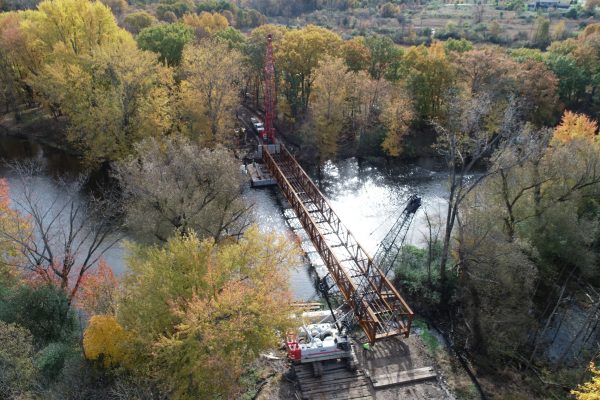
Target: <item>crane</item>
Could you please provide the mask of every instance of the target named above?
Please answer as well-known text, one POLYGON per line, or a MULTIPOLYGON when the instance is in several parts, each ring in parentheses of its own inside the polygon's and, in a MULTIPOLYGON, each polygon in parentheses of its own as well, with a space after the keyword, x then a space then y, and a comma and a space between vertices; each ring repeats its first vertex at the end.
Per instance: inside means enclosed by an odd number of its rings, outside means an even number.
MULTIPOLYGON (((351 309, 342 317, 336 317, 330 301, 330 290, 334 288, 335 284, 329 274, 319 280, 318 285, 319 291, 325 299, 333 317, 333 324, 314 324, 303 328, 302 336, 303 340, 298 340, 299 336, 294 334, 288 335, 286 342, 288 349, 288 356, 293 362, 304 363, 312 363, 314 375, 319 377, 322 372, 321 362, 332 359, 345 359, 349 369, 356 369, 356 358, 349 344, 348 334, 351 326, 355 326, 357 313, 353 306, 370 300, 374 295, 373 285, 382 285, 381 275, 372 269, 368 269, 362 275, 357 277, 358 288, 351 303, 346 305, 351 309)), ((378 246, 374 259, 377 264, 381 266, 385 277, 393 267, 401 252, 410 226, 416 212, 421 206, 421 198, 413 194, 408 200, 402 212, 378 246)), ((388 315, 385 321, 392 324, 396 319, 397 315, 388 315)))
POLYGON ((275 84, 275 75, 272 44, 272 35, 268 34, 267 38, 265 58, 264 68, 265 88, 264 102, 265 114, 265 125, 262 139, 265 144, 275 144, 275 132, 273 122, 275 114, 275 103, 276 99, 275 84))

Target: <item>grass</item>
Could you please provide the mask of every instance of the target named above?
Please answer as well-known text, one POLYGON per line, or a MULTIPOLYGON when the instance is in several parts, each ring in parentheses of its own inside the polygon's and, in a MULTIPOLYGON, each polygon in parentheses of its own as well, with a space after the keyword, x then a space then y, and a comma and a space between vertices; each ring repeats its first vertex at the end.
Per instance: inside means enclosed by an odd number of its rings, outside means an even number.
POLYGON ((427 349, 429 354, 433 356, 437 353, 440 347, 440 344, 438 340, 431 331, 426 322, 417 318, 412 325, 420 330, 419 335, 421 339, 425 345, 427 349))

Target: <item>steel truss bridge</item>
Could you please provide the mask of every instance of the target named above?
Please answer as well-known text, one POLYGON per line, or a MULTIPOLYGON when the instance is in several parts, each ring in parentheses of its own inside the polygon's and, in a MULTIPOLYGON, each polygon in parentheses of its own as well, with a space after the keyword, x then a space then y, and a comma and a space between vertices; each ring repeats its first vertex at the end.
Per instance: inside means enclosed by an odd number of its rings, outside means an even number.
POLYGON ((391 336, 402 335, 408 338, 414 314, 407 303, 372 258, 343 224, 327 200, 296 160, 282 144, 262 145, 262 158, 270 173, 275 179, 324 262, 331 276, 335 282, 345 301, 353 310, 356 319, 371 343, 391 336))

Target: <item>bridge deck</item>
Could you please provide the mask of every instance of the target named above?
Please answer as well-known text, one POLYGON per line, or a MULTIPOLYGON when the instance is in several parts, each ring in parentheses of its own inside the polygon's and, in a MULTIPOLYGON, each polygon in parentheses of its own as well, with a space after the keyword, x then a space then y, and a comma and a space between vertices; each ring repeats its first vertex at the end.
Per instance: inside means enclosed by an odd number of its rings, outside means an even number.
POLYGON ((271 174, 276 180, 286 198, 296 213, 301 223, 324 262, 346 301, 353 309, 358 322, 371 342, 387 337, 401 334, 408 337, 413 316, 412 310, 347 228, 342 223, 325 198, 292 155, 282 145, 277 153, 263 149, 263 158, 271 174))

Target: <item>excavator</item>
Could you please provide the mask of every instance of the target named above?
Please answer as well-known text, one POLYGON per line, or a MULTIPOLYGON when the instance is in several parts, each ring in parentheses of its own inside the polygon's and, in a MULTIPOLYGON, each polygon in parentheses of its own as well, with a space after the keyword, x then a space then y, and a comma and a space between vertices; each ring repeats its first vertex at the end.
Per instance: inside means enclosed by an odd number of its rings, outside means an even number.
MULTIPOLYGON (((357 357, 353 349, 350 334, 356 323, 351 305, 345 304, 346 312, 341 317, 333 310, 330 299, 330 292, 335 286, 328 274, 319 280, 319 291, 327 303, 333 322, 323 322, 301 326, 297 332, 288 332, 286 336, 286 343, 288 359, 293 363, 312 363, 314 377, 320 377, 323 372, 322 362, 332 360, 343 360, 349 370, 354 371, 358 365, 357 357)), ((402 212, 378 246, 375 253, 374 259, 382 268, 387 276, 401 255, 408 231, 415 214, 421 205, 421 198, 413 194, 408 200, 402 212)))

